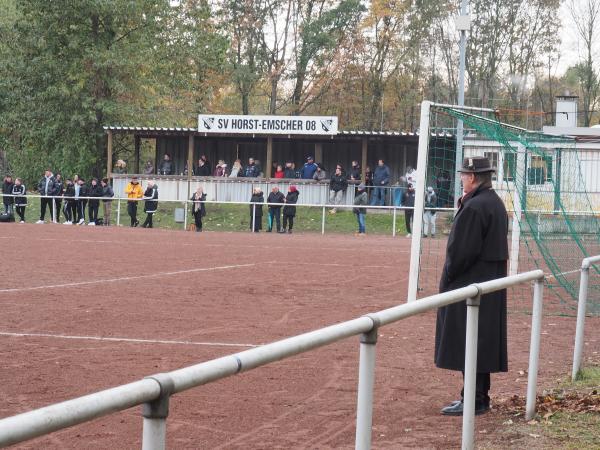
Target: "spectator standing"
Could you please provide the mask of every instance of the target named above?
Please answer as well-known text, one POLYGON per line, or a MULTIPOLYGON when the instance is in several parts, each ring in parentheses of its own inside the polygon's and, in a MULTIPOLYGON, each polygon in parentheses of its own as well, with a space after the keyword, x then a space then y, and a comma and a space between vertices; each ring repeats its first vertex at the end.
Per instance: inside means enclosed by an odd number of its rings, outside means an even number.
POLYGON ((3 200, 4 212, 6 214, 13 214, 14 197, 12 197, 12 193, 14 185, 12 177, 13 176, 7 175, 4 179, 2 187, 3 200))
POLYGON ((103 193, 102 187, 98 184, 98 180, 95 178, 93 178, 90 183, 89 191, 88 196, 91 197, 89 201, 88 210, 88 215, 89 219, 88 226, 95 226, 98 220, 98 215, 100 199, 103 193))
POLYGON ((347 178, 343 172, 341 165, 337 165, 335 173, 331 176, 330 183, 330 193, 329 200, 330 204, 336 205, 330 211, 330 213, 335 214, 337 211, 337 205, 341 205, 347 189, 348 183, 347 178))
POLYGON ((145 164, 143 171, 144 174, 146 175, 150 175, 154 174, 154 166, 151 160, 148 160, 145 164))
POLYGON ((284 178, 289 179, 295 179, 296 177, 296 172, 293 166, 293 162, 286 162, 284 172, 284 178))
POLYGON ((56 173, 55 177, 54 196, 56 196, 54 205, 56 213, 55 214, 55 219, 56 223, 60 223, 60 213, 62 209, 62 198, 64 194, 64 186, 61 173, 56 173))
POLYGON ((436 210, 431 208, 437 208, 437 197, 433 187, 429 186, 427 189, 425 196, 425 202, 424 223, 424 237, 428 237, 428 233, 433 238, 435 237, 436 229, 436 210))
POLYGON ((194 175, 199 176, 210 176, 211 174, 210 166, 206 164, 206 163, 201 157, 198 161, 198 165, 194 171, 194 175))
POLYGON ((417 171, 412 166, 408 166, 407 169, 405 176, 407 180, 407 183, 411 184, 416 187, 417 179, 417 171))
POLYGON ((243 176, 243 168, 240 159, 236 159, 232 167, 231 173, 230 173, 229 177, 238 177, 243 176))
POLYGON ((350 171, 348 175, 349 180, 354 181, 360 181, 362 177, 362 174, 360 166, 358 162, 359 161, 354 160, 353 162, 352 160, 352 166, 350 171))
POLYGON ((213 174, 214 177, 227 177, 227 166, 223 160, 219 160, 217 165, 213 174))
POLYGON ((15 208, 18 215, 20 219, 20 223, 25 223, 25 209, 27 204, 26 191, 25 185, 22 184, 22 179, 17 177, 13 186, 12 195, 15 195, 14 200, 15 208))
POLYGON ((51 171, 47 169, 44 175, 38 183, 38 191, 41 197, 41 204, 40 219, 35 223, 40 224, 44 224, 45 213, 47 208, 49 209, 51 218, 53 215, 53 199, 48 196, 54 195, 54 190, 55 180, 53 176, 51 171))
POLYGON ((383 159, 379 159, 378 164, 373 174, 373 181, 374 191, 373 196, 371 200, 371 205, 376 205, 381 206, 385 205, 386 188, 389 184, 390 178, 390 170, 385 164, 383 159))
POLYGON ((173 168, 171 159, 169 154, 165 154, 161 163, 159 167, 159 174, 162 175, 171 175, 173 171, 173 168))
MULTIPOLYGON (((115 165, 113 169, 113 173, 118 174, 125 174, 127 173, 126 164, 124 160, 120 159, 115 163, 115 165)), ((78 180, 73 180, 76 185, 78 180)))
POLYGON ((204 216, 206 215, 205 203, 204 202, 206 199, 206 195, 203 191, 203 187, 198 187, 195 193, 191 196, 192 206, 192 211, 194 218, 195 222, 196 232, 201 232, 203 225, 202 221, 204 216))
POLYGON ((371 166, 366 166, 365 171, 365 183, 367 192, 367 196, 371 195, 371 191, 373 186, 373 173, 370 167, 371 166))
POLYGON ((144 211, 147 215, 145 220, 141 227, 145 228, 153 228, 153 214, 157 211, 158 203, 158 189, 157 184, 152 181, 148 181, 146 190, 145 190, 143 198, 145 201, 144 211))
POLYGON ((275 186, 272 189, 272 190, 267 199, 269 216, 269 220, 267 232, 271 232, 274 224, 273 220, 275 219, 277 229, 278 233, 281 229, 281 211, 282 205, 279 205, 285 202, 285 197, 283 193, 279 191, 279 187, 275 186))
POLYGON ((292 185, 288 188, 288 192, 285 198, 285 202, 286 204, 283 208, 283 229, 279 232, 285 233, 287 228, 290 235, 293 229, 294 222, 294 218, 296 214, 296 205, 299 196, 299 192, 296 186, 292 185))
POLYGON ((322 163, 317 163, 317 168, 314 174, 313 175, 313 179, 317 181, 321 182, 327 179, 327 173, 325 169, 323 167, 322 163))
POLYGON ((64 208, 65 222, 62 223, 65 225, 72 225, 74 221, 77 222, 77 207, 75 197, 75 185, 71 179, 67 179, 66 184, 64 195, 64 208))
POLYGON ((313 179, 313 177, 318 167, 316 163, 315 165, 314 159, 311 155, 306 158, 307 162, 305 163, 300 171, 300 178, 305 179, 313 179))
POLYGON ((102 199, 103 211, 103 222, 104 226, 110 226, 112 211, 112 197, 114 197, 114 191, 109 182, 109 178, 103 178, 101 181, 102 193, 103 201, 102 199))
POLYGON ((406 237, 410 237, 412 232, 412 224, 414 212, 415 198, 415 192, 414 188, 412 184, 408 184, 408 188, 404 195, 402 202, 404 207, 409 208, 404 210, 405 216, 405 224, 407 232, 406 237))
MULTIPOLYGON (((210 172, 211 163, 210 162, 205 154, 202 154, 200 158, 204 163, 204 165, 208 167, 210 172)), ((209 174, 210 176, 210 173, 209 174)))
POLYGON ((244 177, 254 178, 259 177, 260 173, 260 168, 255 162, 254 158, 250 157, 248 161, 248 165, 245 167, 244 172, 244 177))
POLYGON ((88 202, 89 193, 89 189, 85 182, 84 178, 78 178, 77 184, 79 188, 77 196, 84 198, 79 198, 77 203, 78 211, 78 225, 83 225, 85 222, 85 212, 88 202))
POLYGON ((368 196, 366 190, 366 186, 364 183, 360 183, 358 187, 355 195, 353 205, 354 203, 353 213, 356 215, 358 224, 358 233, 355 235, 361 236, 365 236, 366 230, 366 209, 365 207, 368 203, 368 196))
POLYGON ((139 223, 137 219, 137 213, 138 199, 142 198, 144 194, 140 185, 137 177, 133 176, 131 180, 127 185, 125 189, 125 194, 127 194, 128 199, 127 206, 127 210, 130 217, 130 227, 137 227, 139 223))
POLYGON ((394 206, 398 207, 402 206, 402 199, 404 195, 404 194, 407 190, 408 184, 405 176, 401 176, 398 181, 397 186, 394 190, 394 206))
POLYGON ((250 206, 250 229, 255 232, 259 232, 262 227, 262 205, 264 202, 264 196, 260 188, 254 188, 250 201, 252 203, 250 206))
POLYGON ((285 178, 285 172, 280 164, 279 163, 276 167, 275 173, 274 174, 274 178, 281 179, 285 178))
POLYGON ((440 171, 436 180, 436 185, 438 197, 438 206, 447 207, 453 205, 453 195, 451 192, 451 180, 449 175, 447 171, 440 171))
MULTIPOLYGON (((446 258, 439 285, 440 292, 446 292, 489 280, 506 277, 508 254, 508 216, 503 202, 492 188, 492 173, 494 169, 486 157, 473 157, 464 159, 460 173, 464 194, 458 201, 458 207, 447 242, 446 258)), ((507 316, 506 289, 482 295, 479 310, 475 405, 475 414, 481 414, 490 410, 490 373, 508 371, 507 350, 507 316)), ((464 371, 466 331, 466 301, 439 308, 437 314, 435 348, 435 365, 440 368, 455 371, 464 371)), ((462 415, 464 406, 462 398, 442 409, 441 413, 445 415, 462 415)))

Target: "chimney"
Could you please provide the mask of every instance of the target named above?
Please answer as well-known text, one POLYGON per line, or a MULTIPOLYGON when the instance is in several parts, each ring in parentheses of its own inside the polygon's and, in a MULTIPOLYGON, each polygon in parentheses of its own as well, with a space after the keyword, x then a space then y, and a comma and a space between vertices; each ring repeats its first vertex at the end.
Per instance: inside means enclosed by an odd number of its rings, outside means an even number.
POLYGON ((577 127, 578 96, 563 95, 565 96, 557 96, 556 99, 555 124, 556 127, 561 127, 565 128, 570 127, 577 127))

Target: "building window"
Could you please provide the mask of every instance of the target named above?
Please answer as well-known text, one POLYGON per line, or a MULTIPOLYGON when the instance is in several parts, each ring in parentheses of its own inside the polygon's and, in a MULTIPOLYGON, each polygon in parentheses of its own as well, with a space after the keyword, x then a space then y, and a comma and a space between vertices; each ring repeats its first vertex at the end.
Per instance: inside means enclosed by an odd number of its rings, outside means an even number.
POLYGON ((546 155, 540 156, 536 155, 532 155, 530 161, 530 165, 528 168, 528 185, 538 185, 543 184, 547 182, 552 182, 552 156, 546 155))
POLYGON ((484 152, 484 157, 485 157, 489 160, 491 165, 497 171, 492 173, 492 179, 495 180, 497 179, 498 158, 498 152, 493 151, 495 152, 484 152))
POLYGON ((515 174, 516 170, 516 153, 511 152, 507 150, 504 154, 503 168, 504 178, 505 181, 514 181, 515 174))

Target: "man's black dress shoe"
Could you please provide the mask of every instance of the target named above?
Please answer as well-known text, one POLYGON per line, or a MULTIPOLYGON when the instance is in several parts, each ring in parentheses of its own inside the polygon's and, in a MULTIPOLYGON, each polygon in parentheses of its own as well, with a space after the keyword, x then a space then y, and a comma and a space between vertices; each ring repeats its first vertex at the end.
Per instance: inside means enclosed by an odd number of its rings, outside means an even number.
MULTIPOLYGON (((445 415, 456 416, 462 416, 463 412, 463 401, 455 401, 450 404, 441 410, 441 414, 445 415)), ((476 401, 475 406, 475 415, 479 415, 485 413, 490 410, 489 403, 476 401)))

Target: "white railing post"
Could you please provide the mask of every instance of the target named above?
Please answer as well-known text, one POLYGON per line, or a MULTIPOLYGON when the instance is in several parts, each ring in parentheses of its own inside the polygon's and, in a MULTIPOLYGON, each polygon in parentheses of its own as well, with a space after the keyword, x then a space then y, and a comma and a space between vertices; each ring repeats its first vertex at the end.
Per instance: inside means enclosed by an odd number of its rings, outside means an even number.
POLYGON ((325 206, 323 206, 322 211, 322 220, 321 233, 324 234, 325 234, 325 220, 326 210, 325 206))
POLYGON ((392 236, 395 237, 396 235, 396 224, 397 214, 397 210, 396 206, 394 206, 393 211, 393 219, 392 236))
POLYGON ((119 226, 120 226, 120 216, 121 204, 121 200, 122 199, 118 198, 117 203, 117 212, 116 225, 119 226))
POLYGON ((357 411, 355 445, 355 450, 369 450, 371 447, 372 425, 373 399, 373 393, 375 374, 375 364, 376 346, 378 334, 379 321, 376 317, 368 316, 373 322, 373 328, 368 332, 361 334, 360 340, 359 373, 357 403, 357 411))
POLYGON ((57 222, 56 205, 57 205, 55 197, 52 197, 52 215, 51 213, 52 222, 55 223, 57 222))
POLYGON ((528 378, 526 406, 526 420, 530 420, 535 416, 536 398, 537 383, 540 343, 541 337, 542 310, 543 296, 543 279, 535 280, 534 287, 532 321, 529 359, 528 378))
POLYGON ((166 446, 166 422, 169 412, 169 399, 171 394, 174 390, 174 383, 169 374, 157 374, 146 378, 154 379, 160 386, 160 395, 156 400, 142 404, 143 425, 142 450, 165 450, 166 446))
POLYGON ((188 209, 187 200, 183 202, 184 208, 184 231, 187 230, 187 225, 188 209))
POLYGON ((584 337, 584 329, 585 319, 589 277, 589 264, 587 259, 583 259, 580 278, 577 317, 573 360, 572 375, 572 381, 575 381, 580 369, 583 351, 584 337))
POLYGON ((255 231, 256 223, 256 205, 254 202, 253 206, 252 223, 252 227, 251 232, 253 232, 255 231))
POLYGON ((475 403, 477 367, 478 325, 480 300, 480 296, 466 299, 467 311, 467 319, 465 349, 464 384, 463 407, 462 450, 470 450, 474 449, 474 437, 475 403))

